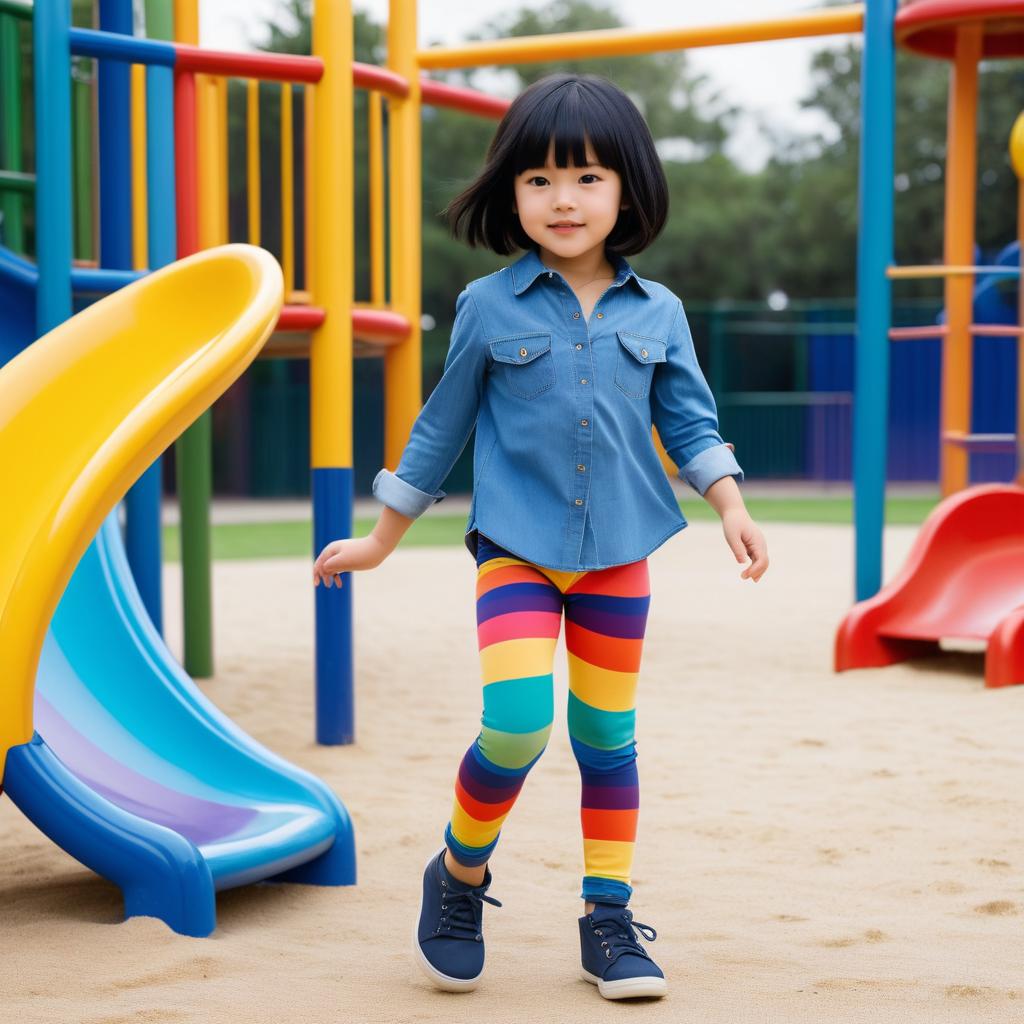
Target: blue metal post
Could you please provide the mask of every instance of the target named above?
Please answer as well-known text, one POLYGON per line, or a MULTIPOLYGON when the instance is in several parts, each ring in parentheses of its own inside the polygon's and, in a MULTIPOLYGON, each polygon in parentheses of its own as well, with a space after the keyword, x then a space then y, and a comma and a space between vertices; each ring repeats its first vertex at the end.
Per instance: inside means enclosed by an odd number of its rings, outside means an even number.
MULTIPOLYGON (((355 573, 343 573, 343 587, 321 585, 315 589, 316 695, 316 741, 321 744, 351 744, 354 740, 354 645, 352 589, 355 573)), ((314 557, 336 537, 352 537, 353 473, 351 467, 312 468, 311 482, 313 502, 314 557)))
POLYGON ((176 232, 174 146, 173 72, 171 68, 148 66, 146 77, 146 112, 147 130, 146 151, 148 226, 148 258, 150 270, 175 262, 177 249, 176 232))
POLYGON ((856 600, 864 600, 881 589, 885 487, 887 472, 887 439, 889 392, 889 333, 891 318, 891 287, 885 272, 893 260, 894 155, 894 23, 896 0, 866 0, 862 65, 861 130, 857 272, 857 325, 853 438, 853 463, 856 582, 856 600))
MULTIPOLYGON (((144 140, 132 140, 130 125, 130 65, 120 59, 99 60, 98 84, 99 134, 100 261, 103 268, 132 269, 132 218, 131 145, 144 145, 144 140)), ((161 541, 160 528, 161 462, 159 458, 140 478, 127 494, 125 500, 127 508, 125 542, 129 563, 144 604, 156 628, 162 633, 161 541)), ((100 30, 133 36, 132 0, 99 0, 100 30)))
POLYGON ((52 329, 72 315, 71 281, 72 233, 70 52, 68 37, 70 26, 70 0, 36 0, 33 11, 33 65, 35 88, 36 164, 37 168, 36 215, 38 282, 36 314, 37 330, 42 334, 52 329))

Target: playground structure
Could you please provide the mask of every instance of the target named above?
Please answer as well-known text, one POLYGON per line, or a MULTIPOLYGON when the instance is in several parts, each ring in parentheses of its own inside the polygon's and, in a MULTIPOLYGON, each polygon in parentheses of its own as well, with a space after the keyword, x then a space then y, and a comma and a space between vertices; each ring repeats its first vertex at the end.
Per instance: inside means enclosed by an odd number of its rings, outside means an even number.
MULTIPOLYGON (((351 12, 345 3, 319 0, 310 57, 222 53, 199 49, 196 0, 147 4, 147 33, 154 39, 132 36, 131 3, 101 0, 99 30, 71 28, 65 0, 0 0, 0 54, 7 69, 12 58, 12 19, 33 19, 36 176, 25 172, 13 130, 5 136, 0 188, 7 248, 0 249, 0 390, 28 367, 38 368, 23 385, 41 410, 57 395, 48 373, 73 386, 84 382, 71 355, 81 346, 82 367, 100 350, 103 333, 72 316, 74 294, 116 292, 90 311, 140 304, 163 287, 163 300, 149 308, 135 339, 179 319, 192 293, 160 286, 200 264, 168 265, 210 248, 209 259, 227 259, 226 77, 247 77, 248 241, 259 243, 258 80, 281 81, 283 301, 276 328, 309 331, 307 343, 273 339, 250 324, 248 343, 237 345, 217 394, 260 353, 269 357, 286 351, 310 358, 314 550, 352 532, 351 364, 356 340, 386 360, 386 465, 396 466, 420 403, 420 113, 424 102, 499 118, 507 103, 419 76, 422 70, 592 57, 865 31, 855 477, 858 489, 858 567, 878 527, 884 487, 886 317, 891 262, 893 0, 830 9, 760 23, 651 31, 617 30, 417 49, 413 0, 391 0, 387 69, 352 61, 351 12), (71 86, 63 69, 75 54, 99 60, 99 266, 73 263, 71 86), (370 89, 371 301, 353 301, 352 87, 370 89), (302 89, 307 230, 305 289, 296 288, 293 101, 302 89), (388 101, 389 266, 384 266, 383 97, 388 101), (24 258, 23 208, 35 193, 35 262, 24 258)), ((44 581, 56 608, 42 600, 19 621, 0 590, 0 632, 21 671, 0 688, 0 782, 40 828, 89 866, 122 884, 128 913, 155 913, 180 930, 206 935, 213 925, 212 890, 264 878, 341 883, 354 881, 351 829, 342 806, 322 785, 252 742, 206 702, 188 677, 210 675, 208 391, 190 393, 180 408, 154 410, 153 437, 136 436, 118 455, 102 436, 116 433, 111 421, 87 431, 95 457, 118 469, 104 498, 78 507, 81 545, 44 581), (159 467, 152 461, 195 418, 176 445, 182 509, 187 646, 183 673, 160 640, 159 467), (208 870, 197 920, 149 898, 208 870), (166 876, 136 850, 174 843, 182 853, 166 876), (167 708, 191 708, 179 729, 163 731, 167 708), (124 542, 112 503, 128 490, 124 542)), ((352 577, 341 588, 316 588, 317 736, 320 743, 352 742, 352 577)), ((114 415, 133 423, 146 396, 205 359, 200 338, 180 337, 183 348, 157 371, 142 364, 114 415)), ((20 546, 0 548, 12 580, 28 558, 39 556, 41 508, 31 503, 12 508, 20 546)), ((224 338, 244 335, 250 303, 224 294, 218 311, 224 338)), ((12 465, 25 462, 30 435, 1 432, 12 465)), ((0 76, 7 110, 21 106, 9 73, 0 76)), ((77 431, 73 407, 60 414, 77 431)), ((962 268, 938 268, 958 281, 962 268)))
MULTIPOLYGON (((935 335, 935 327, 890 328, 888 289, 880 284, 876 267, 861 266, 861 288, 870 290, 857 350, 857 378, 882 385, 870 399, 861 388, 856 409, 862 420, 855 427, 855 524, 857 532, 857 603, 840 625, 835 636, 834 669, 879 666, 938 651, 942 639, 986 641, 985 682, 990 687, 1024 683, 1024 288, 1020 286, 1021 267, 973 267, 976 178, 976 120, 979 61, 985 57, 1024 57, 1024 2, 959 3, 954 0, 915 0, 899 9, 892 38, 922 56, 953 60, 948 118, 944 266, 885 267, 886 280, 933 276, 944 281, 946 321, 939 332, 943 345, 940 450, 941 486, 945 499, 930 513, 901 572, 880 592, 888 358, 888 342, 935 335), (1017 338, 1017 415, 1015 435, 971 432, 974 339, 1017 338), (972 324, 974 276, 995 272, 1018 278, 1018 325, 972 324), (1013 484, 966 487, 969 452, 1008 448, 1017 451, 1017 477, 1013 484)), ((890 224, 888 236, 876 240, 880 252, 891 252, 891 165, 861 175, 862 195, 873 189, 885 198, 876 200, 879 224, 890 224)), ((1017 239, 1024 239, 1024 113, 1010 131, 1010 159, 1018 180, 1017 239)), ((891 59, 880 75, 891 89, 891 59)))
POLYGON ((269 253, 253 247, 227 246, 189 257, 126 287, 55 327, 8 364, 0 376, 0 466, 17 501, 4 503, 0 579, 0 658, 6 669, 0 698, 0 750, 5 756, 4 784, 9 795, 40 828, 83 863, 115 882, 123 890, 126 914, 158 916, 179 932, 202 937, 215 928, 215 890, 266 878, 342 885, 355 881, 354 841, 347 813, 326 785, 263 749, 216 710, 169 655, 132 586, 111 509, 132 480, 247 367, 279 316, 282 294, 281 271, 269 253))

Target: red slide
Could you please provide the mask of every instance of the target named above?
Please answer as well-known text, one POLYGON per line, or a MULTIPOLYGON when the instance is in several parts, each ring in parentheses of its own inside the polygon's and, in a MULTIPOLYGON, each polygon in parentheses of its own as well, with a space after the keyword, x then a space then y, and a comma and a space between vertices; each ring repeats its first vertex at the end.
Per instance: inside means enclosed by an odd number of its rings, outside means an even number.
POLYGON ((844 619, 836 634, 834 670, 886 665, 937 651, 939 638, 968 638, 988 641, 984 678, 989 688, 1024 683, 1024 487, 1013 485, 984 485, 966 489, 941 502, 927 517, 900 573, 874 596, 855 605, 844 619))

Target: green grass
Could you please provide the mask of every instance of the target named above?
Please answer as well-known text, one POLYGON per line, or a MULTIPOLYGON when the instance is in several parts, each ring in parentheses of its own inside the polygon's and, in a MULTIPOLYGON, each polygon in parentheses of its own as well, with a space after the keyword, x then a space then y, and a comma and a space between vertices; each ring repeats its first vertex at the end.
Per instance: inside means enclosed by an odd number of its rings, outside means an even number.
MULTIPOLYGON (((248 559, 290 557, 312 557, 312 527, 309 521, 216 525, 212 527, 213 559, 248 559)), ((823 498, 748 498, 745 503, 754 519, 764 523, 773 522, 847 524, 852 523, 852 500, 844 497, 823 498)), ((417 520, 403 537, 402 544, 417 546, 457 546, 462 544, 466 515, 431 515, 417 520)), ((886 502, 886 523, 892 525, 919 525, 939 499, 935 497, 891 498, 886 502)), ((717 518, 713 509, 704 502, 691 500, 682 506, 686 518, 693 521, 713 521, 717 518)), ((166 526, 163 532, 164 556, 167 561, 177 561, 180 556, 179 532, 177 526, 166 526)), ((377 519, 363 518, 354 522, 354 536, 364 536, 370 532, 377 519)))

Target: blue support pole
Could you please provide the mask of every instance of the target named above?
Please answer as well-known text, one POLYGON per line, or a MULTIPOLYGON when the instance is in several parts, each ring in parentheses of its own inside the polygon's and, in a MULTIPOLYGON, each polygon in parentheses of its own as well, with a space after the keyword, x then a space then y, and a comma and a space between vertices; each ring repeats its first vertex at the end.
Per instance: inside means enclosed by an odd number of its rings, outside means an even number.
POLYGON ((173 71, 167 67, 149 66, 146 75, 147 162, 148 258, 150 268, 155 269, 174 262, 177 253, 175 195, 174 146, 173 71))
MULTIPOLYGON (((143 140, 132 140, 130 124, 130 65, 119 59, 106 59, 99 62, 98 84, 99 131, 100 263, 103 268, 126 270, 132 269, 132 218, 131 145, 143 145, 143 140)), ((161 572, 162 561, 160 527, 161 462, 158 458, 143 474, 126 496, 126 519, 125 544, 130 566, 145 607, 158 631, 163 632, 161 572)), ((132 0, 99 0, 100 29, 104 32, 133 36, 132 0)))
MULTIPOLYGON (((321 744, 339 745, 354 743, 354 651, 352 586, 355 573, 343 573, 343 587, 321 585, 315 588, 316 695, 316 741, 321 744)), ((353 471, 350 467, 312 469, 314 545, 313 558, 336 537, 352 537, 353 471)))
POLYGON ((894 188, 894 20, 897 0, 866 0, 861 82, 861 131, 857 273, 857 326, 853 436, 853 464, 856 583, 856 600, 863 601, 881 588, 889 394, 889 332, 891 320, 891 286, 885 272, 893 260, 894 188))
POLYGON ((33 10, 33 66, 35 87, 36 161, 37 168, 36 215, 38 282, 36 311, 37 329, 41 335, 55 327, 72 315, 71 276, 72 246, 71 112, 69 35, 70 25, 70 0, 36 0, 33 10))

